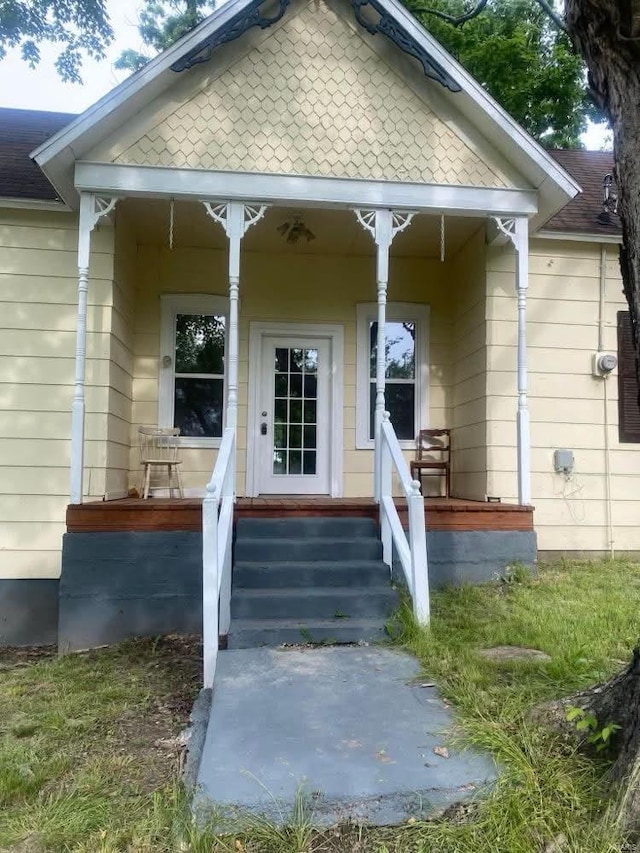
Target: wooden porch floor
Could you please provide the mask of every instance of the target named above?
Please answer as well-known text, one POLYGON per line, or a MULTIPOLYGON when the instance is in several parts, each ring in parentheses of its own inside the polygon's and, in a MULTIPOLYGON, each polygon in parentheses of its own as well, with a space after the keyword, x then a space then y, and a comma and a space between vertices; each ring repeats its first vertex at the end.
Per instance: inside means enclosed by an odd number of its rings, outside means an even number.
MULTIPOLYGON (((71 505, 67 508, 66 523, 68 532, 146 531, 200 531, 202 526, 201 516, 202 498, 157 498, 147 499, 127 498, 122 500, 92 502, 79 505, 71 505)), ((425 498, 425 517, 428 530, 452 530, 533 531, 533 507, 472 501, 456 498, 425 498)), ((235 517, 317 516, 322 515, 378 518, 378 506, 372 499, 360 498, 296 497, 260 497, 256 498, 239 498, 236 504, 235 517)), ((406 514, 404 501, 398 501, 398 510, 402 520, 406 514)))

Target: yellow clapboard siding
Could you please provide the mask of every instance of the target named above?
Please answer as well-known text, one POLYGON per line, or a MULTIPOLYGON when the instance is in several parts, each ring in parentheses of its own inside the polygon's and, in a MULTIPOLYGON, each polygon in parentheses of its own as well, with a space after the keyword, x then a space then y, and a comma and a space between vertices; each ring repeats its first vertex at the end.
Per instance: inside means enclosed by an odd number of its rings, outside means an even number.
MULTIPOLYGON (((0 321, 3 329, 26 329, 32 331, 67 331, 75 333, 77 325, 77 306, 73 304, 68 305, 37 303, 29 303, 25 305, 18 303, 3 303, 0 321)), ((88 330, 98 332, 111 329, 111 310, 108 306, 96 305, 90 305, 87 314, 88 330)))
POLYGON ((67 496, 26 495, 17 494, 13 495, 0 495, 0 518, 7 522, 45 522, 63 523, 68 501, 67 496))
POLYGON ((0 578, 8 579, 35 578, 56 578, 60 576, 61 554, 59 547, 51 550, 18 550, 0 549, 0 578))
POLYGON ((2 469, 0 479, 0 495, 45 495, 58 496, 67 499, 69 491, 69 470, 67 466, 55 467, 50 466, 44 467, 18 467, 6 464, 2 469))
MULTIPOLYGON (((5 311, 4 304, 12 302, 21 303, 45 303, 53 305, 58 304, 77 307, 78 291, 77 272, 67 277, 59 277, 54 280, 45 275, 33 275, 0 273, 0 304, 5 311)), ((94 278, 90 282, 87 297, 88 305, 112 305, 112 286, 110 280, 98 280, 94 278)))
MULTIPOLYGON (((72 254, 75 262, 77 253, 78 239, 76 228, 65 228, 49 227, 44 229, 35 225, 19 224, 10 225, 0 222, 0 246, 16 249, 27 249, 46 250, 72 254)), ((93 231, 91 239, 91 251, 98 254, 103 253, 111 254, 113 250, 113 229, 103 229, 93 231)))
POLYGON ((0 555, 5 551, 19 550, 32 551, 52 551, 60 548, 61 538, 65 530, 65 523, 61 522, 10 522, 0 521, 0 555))
MULTIPOLYGON (((32 330, 20 329, 2 329, 0 333, 0 356, 33 356, 41 358, 75 358, 76 338, 76 333, 69 331, 47 331, 35 336, 32 330)), ((111 350, 111 336, 107 333, 96 333, 88 332, 87 337, 87 357, 94 358, 109 358, 111 350)))
MULTIPOLYGON (((75 252, 61 252, 42 249, 25 249, 3 248, 0 252, 0 272, 5 273, 27 275, 41 275, 46 272, 51 278, 77 276, 77 256, 75 252)), ((113 257, 111 253, 98 254, 92 252, 90 260, 90 278, 113 280, 113 257)))

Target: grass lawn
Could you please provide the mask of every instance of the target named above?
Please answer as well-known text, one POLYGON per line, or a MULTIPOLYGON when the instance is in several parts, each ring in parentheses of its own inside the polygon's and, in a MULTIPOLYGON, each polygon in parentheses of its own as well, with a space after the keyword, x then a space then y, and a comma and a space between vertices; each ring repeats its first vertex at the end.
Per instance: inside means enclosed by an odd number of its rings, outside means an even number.
POLYGON ((458 713, 460 741, 490 750, 503 767, 502 778, 489 798, 449 818, 390 829, 341 828, 321 833, 310 832, 303 814, 296 825, 282 831, 256 821, 245 832, 221 839, 191 828, 185 799, 176 780, 181 748, 175 738, 183 727, 200 682, 199 648, 193 640, 134 641, 117 647, 58 659, 51 654, 0 650, 0 852, 31 853, 44 851, 184 853, 326 853, 570 853, 612 853, 624 850, 613 819, 604 806, 606 759, 594 762, 574 754, 560 739, 530 722, 527 710, 547 699, 561 697, 607 677, 625 664, 640 633, 640 563, 618 562, 564 563, 542 568, 536 580, 515 575, 496 585, 445 591, 434 595, 431 631, 417 631, 406 614, 399 615, 400 642, 416 654, 458 713), (528 646, 547 652, 549 661, 492 662, 477 654, 480 649, 501 645, 528 646))

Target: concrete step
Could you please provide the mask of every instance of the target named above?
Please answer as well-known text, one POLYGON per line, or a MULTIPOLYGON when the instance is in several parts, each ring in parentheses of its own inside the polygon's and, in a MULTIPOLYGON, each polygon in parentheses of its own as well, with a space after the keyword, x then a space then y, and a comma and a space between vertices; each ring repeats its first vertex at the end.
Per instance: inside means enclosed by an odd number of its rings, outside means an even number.
POLYGON ((317 537, 297 538, 252 538, 244 535, 236 538, 235 551, 235 562, 278 561, 303 561, 316 560, 321 561, 380 560, 382 556, 382 546, 380 541, 372 537, 359 537, 334 539, 317 537))
POLYGON ((383 620, 379 618, 371 619, 279 620, 265 620, 233 619, 228 639, 228 649, 250 648, 264 646, 294 645, 311 643, 342 644, 364 642, 380 642, 387 637, 383 620))
POLYGON ((314 588, 273 590, 269 589, 236 590, 231 600, 231 611, 232 619, 284 619, 288 621, 306 618, 311 619, 355 618, 384 618, 391 615, 398 603, 397 593, 387 584, 364 590, 350 588, 318 589, 314 588))
POLYGON ((389 567, 379 560, 351 560, 339 562, 331 561, 236 562, 233 573, 233 582, 234 590, 245 589, 275 589, 300 587, 304 588, 315 587, 319 588, 352 587, 363 589, 388 582, 390 577, 389 567))
POLYGON ((375 520, 370 518, 326 517, 289 517, 287 518, 240 518, 236 524, 236 534, 238 538, 244 537, 255 538, 316 538, 327 537, 332 539, 339 538, 369 537, 378 538, 378 526, 375 520))

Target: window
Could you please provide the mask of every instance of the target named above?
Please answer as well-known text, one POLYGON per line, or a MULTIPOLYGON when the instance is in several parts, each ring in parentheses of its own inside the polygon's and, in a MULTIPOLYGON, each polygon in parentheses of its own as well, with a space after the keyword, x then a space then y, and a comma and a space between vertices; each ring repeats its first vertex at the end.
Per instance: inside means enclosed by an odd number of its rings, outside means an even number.
POLYGON ((222 435, 225 397, 225 357, 227 300, 220 297, 193 295, 162 297, 161 358, 160 368, 159 425, 180 427, 181 444, 188 446, 212 446, 218 444, 222 435))
MULTIPOLYGON (((428 345, 427 341, 429 306, 409 303, 388 303, 385 330, 385 354, 386 372, 385 405, 401 445, 413 447, 418 430, 427 426, 428 412, 428 345)), ((356 447, 367 448, 374 446, 375 388, 378 325, 376 303, 365 303, 357 307, 357 382, 356 447)))
POLYGON ((617 314, 618 348, 618 403, 619 425, 619 441, 626 443, 640 443, 640 408, 638 404, 638 384, 632 336, 630 315, 628 311, 622 311, 617 314))

